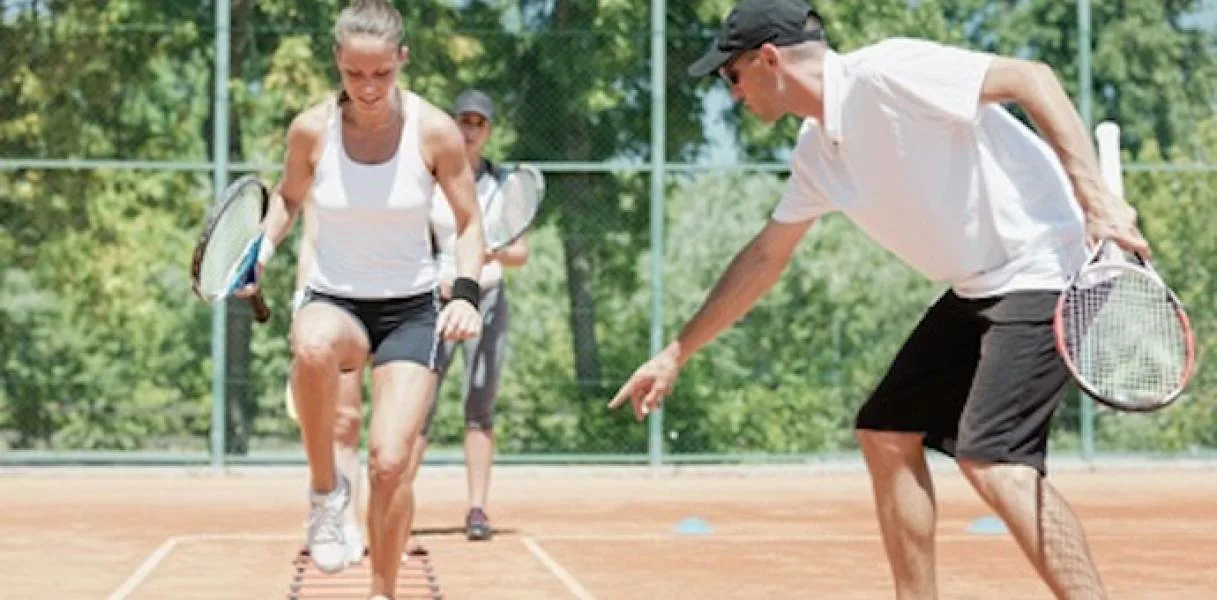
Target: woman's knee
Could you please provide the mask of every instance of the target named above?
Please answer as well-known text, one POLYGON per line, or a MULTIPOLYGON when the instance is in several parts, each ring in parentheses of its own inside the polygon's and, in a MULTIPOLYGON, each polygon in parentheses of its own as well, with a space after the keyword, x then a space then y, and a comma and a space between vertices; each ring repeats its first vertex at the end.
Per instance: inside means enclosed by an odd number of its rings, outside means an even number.
POLYGON ((347 406, 340 404, 337 409, 335 421, 335 443, 345 446, 358 446, 362 427, 362 414, 359 408, 347 406))
POLYGON ((474 363, 477 368, 470 370, 464 405, 464 417, 466 428, 487 431, 491 431, 494 426, 494 410, 498 391, 499 375, 499 366, 492 361, 481 360, 474 363))
POLYGON ((466 429, 492 432, 494 427, 494 422, 493 401, 481 403, 467 403, 465 413, 465 425, 466 429))
POLYGON ((302 336, 293 339, 292 346, 293 363, 296 367, 310 370, 330 368, 337 368, 339 361, 339 352, 333 340, 320 336, 302 336))
POLYGON ((410 463, 410 456, 415 444, 413 440, 405 440, 391 445, 374 443, 370 444, 368 456, 369 479, 374 486, 381 487, 385 486, 392 487, 408 486, 412 483, 405 477, 410 463))

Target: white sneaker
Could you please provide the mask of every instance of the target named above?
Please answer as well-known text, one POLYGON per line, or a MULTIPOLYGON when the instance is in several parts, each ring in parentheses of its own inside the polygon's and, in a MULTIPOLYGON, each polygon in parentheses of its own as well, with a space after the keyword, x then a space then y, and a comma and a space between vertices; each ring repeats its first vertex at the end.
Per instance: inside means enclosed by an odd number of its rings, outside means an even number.
POLYGON ((312 561, 321 571, 331 574, 341 572, 346 565, 347 551, 343 528, 343 514, 350 497, 350 487, 344 476, 339 476, 336 488, 327 494, 310 493, 310 510, 308 524, 307 544, 312 561))
POLYGON ((347 552, 346 559, 348 567, 360 564, 365 554, 366 549, 360 527, 357 524, 348 522, 344 527, 344 535, 347 552))

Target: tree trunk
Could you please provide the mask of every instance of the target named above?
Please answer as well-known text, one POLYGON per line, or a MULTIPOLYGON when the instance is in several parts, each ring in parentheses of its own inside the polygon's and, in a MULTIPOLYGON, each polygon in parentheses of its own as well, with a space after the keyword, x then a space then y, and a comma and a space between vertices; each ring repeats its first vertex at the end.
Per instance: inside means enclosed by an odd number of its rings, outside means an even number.
MULTIPOLYGON (((592 291, 594 272, 590 251, 581 226, 563 228, 563 244, 567 277, 567 286, 570 304, 570 322, 578 388, 585 395, 594 394, 602 382, 595 326, 595 300, 592 291)), ((582 210, 574 207, 570 210, 582 210)), ((583 176, 578 179, 587 179, 583 176)))
MULTIPOLYGON (((592 174, 575 174, 564 178, 567 183, 561 196, 563 226, 560 230, 562 235, 570 306, 570 324, 575 357, 576 383, 583 397, 596 394, 601 384, 601 373, 595 324, 596 311, 593 289, 595 278, 594 257, 595 235, 597 187, 592 174)), ((562 130, 564 138, 562 145, 565 160, 584 161, 591 159, 591 150, 585 122, 572 118, 562 130)), ((570 0, 558 0, 553 13, 558 31, 577 27, 575 9, 570 0)))

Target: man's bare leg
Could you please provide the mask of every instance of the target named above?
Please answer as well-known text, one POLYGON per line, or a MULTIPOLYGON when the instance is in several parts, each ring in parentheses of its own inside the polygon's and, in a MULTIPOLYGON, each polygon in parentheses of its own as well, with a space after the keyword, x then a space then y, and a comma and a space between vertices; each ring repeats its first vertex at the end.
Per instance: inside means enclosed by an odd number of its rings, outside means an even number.
POLYGON ((991 464, 960 459, 959 467, 983 499, 1001 516, 1021 548, 1041 577, 1059 599, 1103 599, 1107 596, 1093 560, 1081 523, 1065 499, 1033 467, 1016 464, 991 464))
POLYGON ((934 489, 922 446, 922 434, 914 433, 858 430, 856 434, 871 477, 877 515, 884 544, 894 581, 896 596, 900 600, 937 598, 934 541, 936 522, 936 510, 934 489))

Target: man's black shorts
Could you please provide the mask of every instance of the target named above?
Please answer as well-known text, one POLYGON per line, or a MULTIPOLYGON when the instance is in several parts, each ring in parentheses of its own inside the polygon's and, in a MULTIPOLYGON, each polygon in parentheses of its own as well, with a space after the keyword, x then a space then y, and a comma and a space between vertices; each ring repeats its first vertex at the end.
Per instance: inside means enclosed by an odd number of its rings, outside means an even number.
POLYGON ((955 457, 988 463, 1013 463, 1029 465, 1044 473, 1047 441, 1051 419, 1060 402, 1069 374, 1055 347, 1052 321, 1058 291, 1025 291, 992 298, 970 299, 947 292, 930 308, 904 344, 881 382, 857 415, 857 429, 925 433, 924 445, 955 457))

